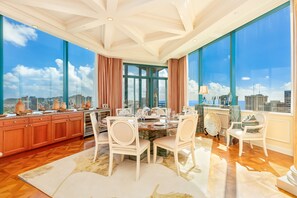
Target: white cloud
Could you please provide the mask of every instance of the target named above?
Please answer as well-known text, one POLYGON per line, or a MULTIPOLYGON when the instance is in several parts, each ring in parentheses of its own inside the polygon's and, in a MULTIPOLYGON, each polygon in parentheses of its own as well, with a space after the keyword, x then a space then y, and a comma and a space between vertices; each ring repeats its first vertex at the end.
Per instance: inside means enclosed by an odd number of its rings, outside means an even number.
POLYGON ((198 98, 197 93, 198 95, 198 84, 197 82, 193 80, 189 80, 188 83, 188 100, 197 100, 198 98))
MULTIPOLYGON (((63 96, 63 62, 60 58, 55 60, 56 65, 48 67, 40 68, 38 69, 22 65, 18 65, 12 69, 12 72, 4 73, 4 88, 5 98, 16 98, 27 95, 31 96, 42 97, 48 97, 63 96)), ((76 67, 69 62, 69 96, 77 94, 82 94, 86 96, 92 96, 93 92, 93 82, 94 68, 92 68, 88 65, 84 66, 76 67)))
POLYGON ((250 77, 242 77, 241 80, 247 81, 245 80, 250 80, 250 77))
POLYGON ((10 23, 4 18, 3 22, 3 26, 4 34, 3 32, 4 37, 4 41, 10 42, 14 45, 18 46, 25 47, 28 41, 31 40, 36 40, 38 36, 35 29, 25 25, 21 25, 10 23))
POLYGON ((283 88, 285 90, 291 90, 292 88, 291 82, 288 82, 286 83, 282 86, 280 87, 283 88))

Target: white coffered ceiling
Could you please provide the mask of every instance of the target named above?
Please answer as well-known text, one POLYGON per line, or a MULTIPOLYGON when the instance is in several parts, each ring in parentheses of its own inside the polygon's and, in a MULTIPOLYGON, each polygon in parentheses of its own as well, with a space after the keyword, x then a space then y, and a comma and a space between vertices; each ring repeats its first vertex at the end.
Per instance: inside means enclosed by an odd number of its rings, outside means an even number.
POLYGON ((163 64, 170 58, 178 58, 223 35, 280 5, 288 1, 286 0, 0 0, 0 13, 4 15, 29 25, 33 25, 44 31, 61 38, 87 48, 93 51, 109 57, 117 57, 132 62, 163 64))

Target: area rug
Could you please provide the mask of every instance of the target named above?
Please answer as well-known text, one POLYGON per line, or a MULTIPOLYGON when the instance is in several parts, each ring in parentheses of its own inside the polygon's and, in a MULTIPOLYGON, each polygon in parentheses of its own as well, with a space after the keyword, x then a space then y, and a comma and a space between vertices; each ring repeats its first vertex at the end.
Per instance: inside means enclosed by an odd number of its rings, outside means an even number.
POLYGON ((269 172, 261 171, 263 172, 257 171, 251 171, 247 168, 237 163, 236 166, 236 182, 237 194, 237 198, 248 198, 252 197, 271 198, 278 198, 291 197, 281 192, 280 192, 276 186, 277 177, 276 176, 269 172))
POLYGON ((39 189, 51 197, 61 198, 74 197, 106 197, 133 198, 152 197, 156 198, 171 197, 209 197, 208 182, 212 140, 206 138, 196 137, 196 148, 195 153, 197 164, 194 168, 193 163, 189 152, 184 152, 179 155, 181 177, 177 176, 173 157, 170 155, 163 159, 159 158, 156 164, 153 163, 147 164, 146 159, 142 160, 140 167, 140 176, 139 180, 135 181, 136 167, 136 162, 127 158, 122 163, 119 156, 115 157, 113 172, 112 176, 108 177, 108 146, 101 146, 98 159, 93 164, 92 160, 94 152, 94 148, 89 149, 26 172, 19 175, 21 179, 39 189))

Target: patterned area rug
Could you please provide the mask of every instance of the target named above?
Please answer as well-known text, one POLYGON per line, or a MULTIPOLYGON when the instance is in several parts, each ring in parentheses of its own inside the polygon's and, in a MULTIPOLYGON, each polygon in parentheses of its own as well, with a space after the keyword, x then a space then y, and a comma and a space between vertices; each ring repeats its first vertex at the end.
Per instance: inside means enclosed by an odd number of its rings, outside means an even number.
MULTIPOLYGON (((177 177, 173 156, 171 155, 163 159, 159 158, 156 164, 147 164, 146 159, 142 160, 140 167, 140 177, 138 181, 135 180, 136 168, 136 162, 127 158, 122 162, 120 162, 120 157, 115 155, 113 173, 111 177, 107 177, 108 171, 108 146, 101 146, 98 159, 93 164, 92 160, 94 152, 93 148, 81 152, 37 168, 18 175, 21 179, 39 189, 51 197, 63 198, 72 197, 107 197, 134 198, 151 197, 155 198, 172 197, 212 197, 211 189, 208 183, 211 152, 212 140, 204 138, 196 137, 196 148, 195 152, 197 164, 194 168, 193 165, 190 152, 184 152, 179 155, 181 177, 177 177)), ((224 190, 218 195, 217 193, 215 197, 224 197, 224 190)), ((221 184, 225 184, 225 180, 221 184)), ((224 189, 226 187, 220 186, 224 189)))
POLYGON ((237 197, 240 198, 247 198, 254 197, 269 198, 273 197, 274 198, 282 198, 291 197, 281 192, 280 192, 276 186, 277 177, 271 173, 263 171, 264 172, 255 171, 251 171, 237 163, 236 166, 236 171, 237 197))

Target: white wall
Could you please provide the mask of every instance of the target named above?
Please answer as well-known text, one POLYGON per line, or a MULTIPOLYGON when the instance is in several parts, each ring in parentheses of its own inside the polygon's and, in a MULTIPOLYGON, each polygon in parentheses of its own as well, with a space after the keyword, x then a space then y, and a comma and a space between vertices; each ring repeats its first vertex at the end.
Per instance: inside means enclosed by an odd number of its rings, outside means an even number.
MULTIPOLYGON (((268 112, 263 112, 266 116, 268 124, 267 129, 267 148, 274 151, 285 154, 293 156, 293 126, 294 124, 293 115, 289 114, 282 113, 268 112)), ((208 112, 214 112, 218 114, 219 114, 220 118, 224 120, 226 120, 226 116, 230 113, 228 109, 215 108, 209 107, 205 107, 204 113, 204 117, 208 112)), ((251 111, 241 111, 242 118, 247 116, 248 115, 254 113, 251 111)), ((255 141, 254 145, 262 146, 262 144, 259 140, 259 142, 255 141)), ((223 126, 227 124, 222 122, 223 126)), ((269 150, 268 153, 269 155, 269 150)))

